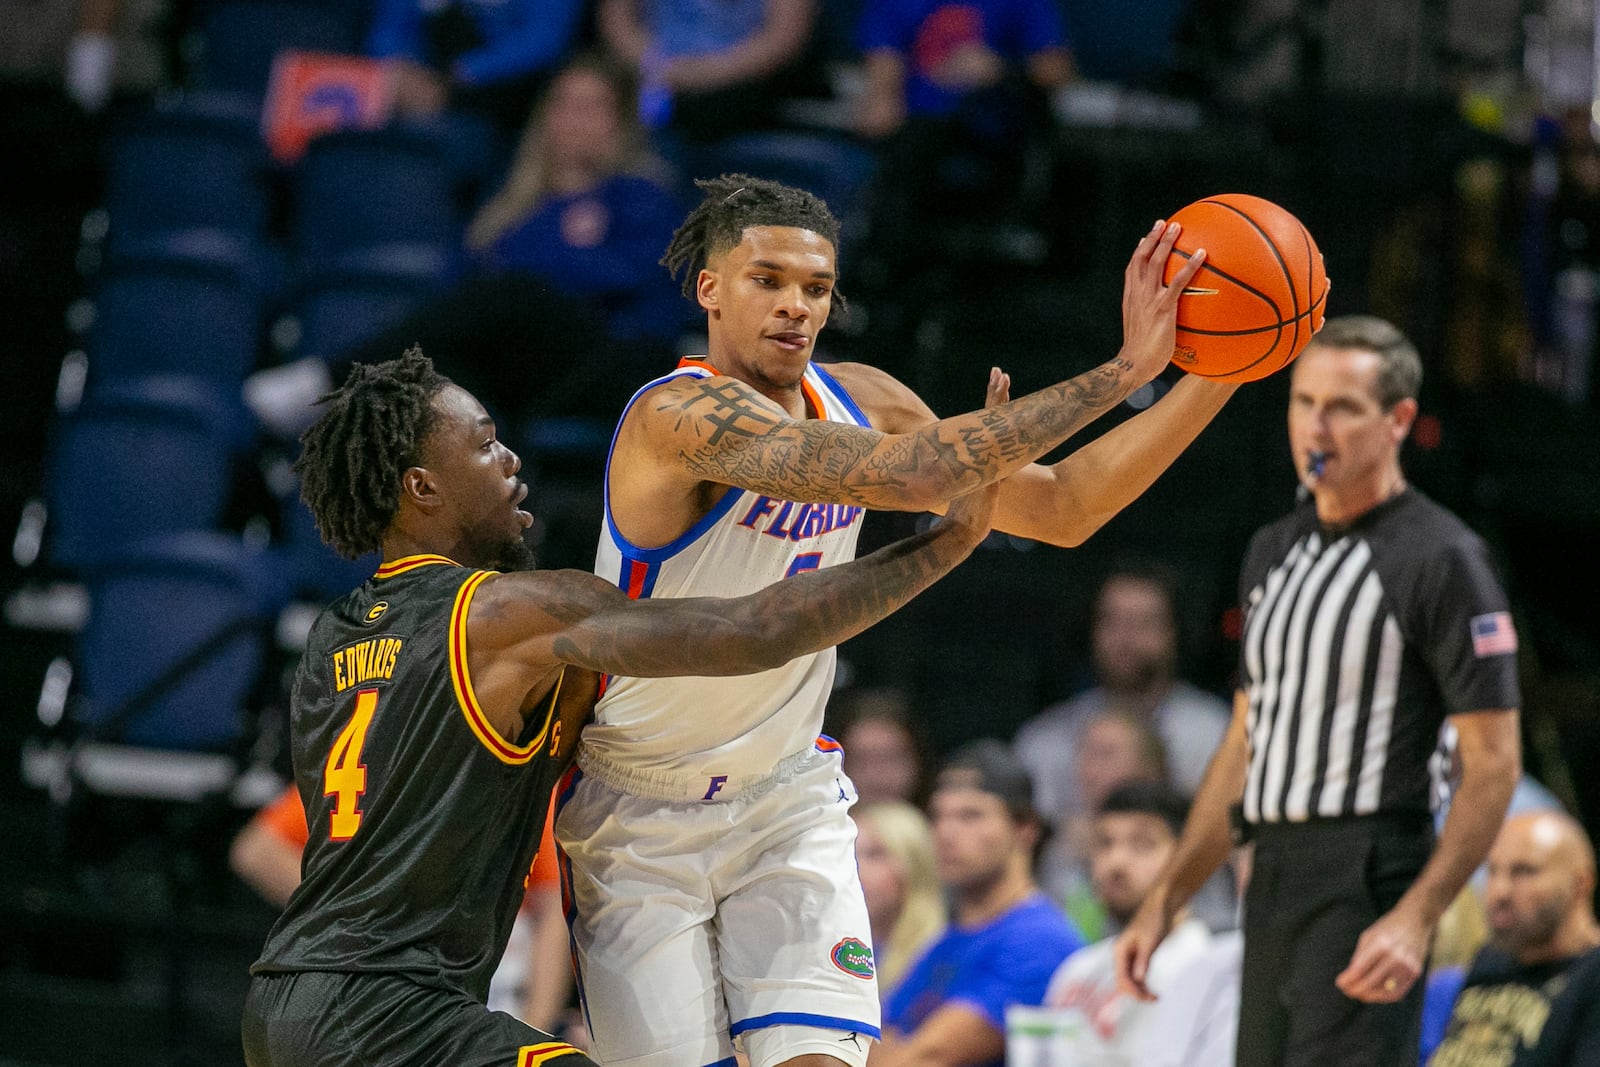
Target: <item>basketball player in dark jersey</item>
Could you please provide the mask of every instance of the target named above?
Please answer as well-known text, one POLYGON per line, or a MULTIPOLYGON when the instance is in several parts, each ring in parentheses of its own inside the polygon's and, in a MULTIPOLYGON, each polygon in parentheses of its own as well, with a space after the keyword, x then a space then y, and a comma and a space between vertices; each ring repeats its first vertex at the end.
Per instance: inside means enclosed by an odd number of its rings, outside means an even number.
MULTIPOLYGON (((293 687, 291 736, 296 779, 311 830, 302 878, 255 965, 242 1025, 246 1060, 253 1067, 371 1064, 529 1067, 589 1063, 577 1049, 484 1006, 490 976, 504 949, 557 779, 570 760, 604 672, 643 676, 752 673, 834 644, 887 615, 957 564, 986 535, 995 499, 990 489, 967 496, 933 529, 849 564, 803 573, 745 598, 634 600, 589 572, 534 572, 521 534, 530 524, 518 457, 496 439, 494 425, 477 399, 436 373, 415 348, 397 361, 355 368, 302 441, 303 493, 327 542, 350 557, 380 549, 384 562, 372 579, 325 610, 314 625, 293 687)), ((1008 380, 991 377, 990 403, 1003 400, 1008 380)))

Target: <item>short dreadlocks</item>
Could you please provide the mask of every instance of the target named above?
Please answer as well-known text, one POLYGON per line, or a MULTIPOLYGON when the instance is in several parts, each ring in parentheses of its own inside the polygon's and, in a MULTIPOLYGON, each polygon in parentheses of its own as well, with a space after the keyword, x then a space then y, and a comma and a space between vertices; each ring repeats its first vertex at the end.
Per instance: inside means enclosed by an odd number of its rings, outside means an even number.
POLYGON ((706 194, 704 200, 691 212, 675 232, 660 262, 675 279, 682 271, 682 294, 693 300, 698 276, 710 257, 739 245, 746 228, 756 226, 793 227, 812 231, 838 247, 840 225, 823 200, 804 190, 743 174, 725 174, 715 179, 697 179, 694 184, 706 194))
POLYGON ((415 345, 399 358, 381 363, 353 365, 343 385, 319 400, 326 410, 301 437, 302 451, 293 468, 302 476, 302 498, 309 507, 323 539, 344 557, 352 559, 380 548, 383 536, 397 512, 402 472, 421 461, 419 452, 434 423, 433 397, 450 382, 415 345))

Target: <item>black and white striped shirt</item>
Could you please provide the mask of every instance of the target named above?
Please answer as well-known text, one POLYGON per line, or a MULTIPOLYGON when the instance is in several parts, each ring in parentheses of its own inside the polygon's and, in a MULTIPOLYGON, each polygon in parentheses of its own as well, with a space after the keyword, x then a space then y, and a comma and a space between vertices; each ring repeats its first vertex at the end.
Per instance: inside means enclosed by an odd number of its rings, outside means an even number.
POLYGON ((1414 489, 1408 489, 1340 530, 1322 526, 1311 502, 1254 535, 1241 572, 1240 593, 1245 612, 1240 677, 1248 699, 1249 766, 1242 811, 1249 823, 1270 823, 1378 813, 1429 813, 1429 762, 1446 716, 1467 711, 1519 707, 1515 641, 1506 598, 1482 543, 1459 519, 1414 489))

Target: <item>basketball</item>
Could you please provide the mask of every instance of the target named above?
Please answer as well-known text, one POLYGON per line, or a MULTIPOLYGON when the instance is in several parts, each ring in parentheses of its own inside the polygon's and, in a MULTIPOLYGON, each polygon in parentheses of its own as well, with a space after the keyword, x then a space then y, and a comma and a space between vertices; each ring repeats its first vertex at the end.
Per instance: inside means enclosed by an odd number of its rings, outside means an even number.
POLYGON ((1268 200, 1244 194, 1220 194, 1189 204, 1170 217, 1183 227, 1164 271, 1168 282, 1195 249, 1206 249, 1206 261, 1179 299, 1174 363, 1190 373, 1219 381, 1242 382, 1265 378, 1295 359, 1324 321, 1329 286, 1321 253, 1311 235, 1294 215, 1268 200))

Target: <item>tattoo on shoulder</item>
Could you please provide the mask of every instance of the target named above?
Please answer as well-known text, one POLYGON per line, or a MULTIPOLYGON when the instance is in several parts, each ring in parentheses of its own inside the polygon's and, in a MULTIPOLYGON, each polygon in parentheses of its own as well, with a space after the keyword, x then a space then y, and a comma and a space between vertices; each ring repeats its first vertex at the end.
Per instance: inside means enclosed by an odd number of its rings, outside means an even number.
POLYGON ((757 436, 766 432, 779 423, 771 411, 751 399, 745 387, 724 379, 702 381, 689 395, 665 399, 657 409, 675 416, 674 431, 681 431, 692 426, 698 419, 713 427, 706 444, 716 445, 728 432, 743 436, 757 436))

